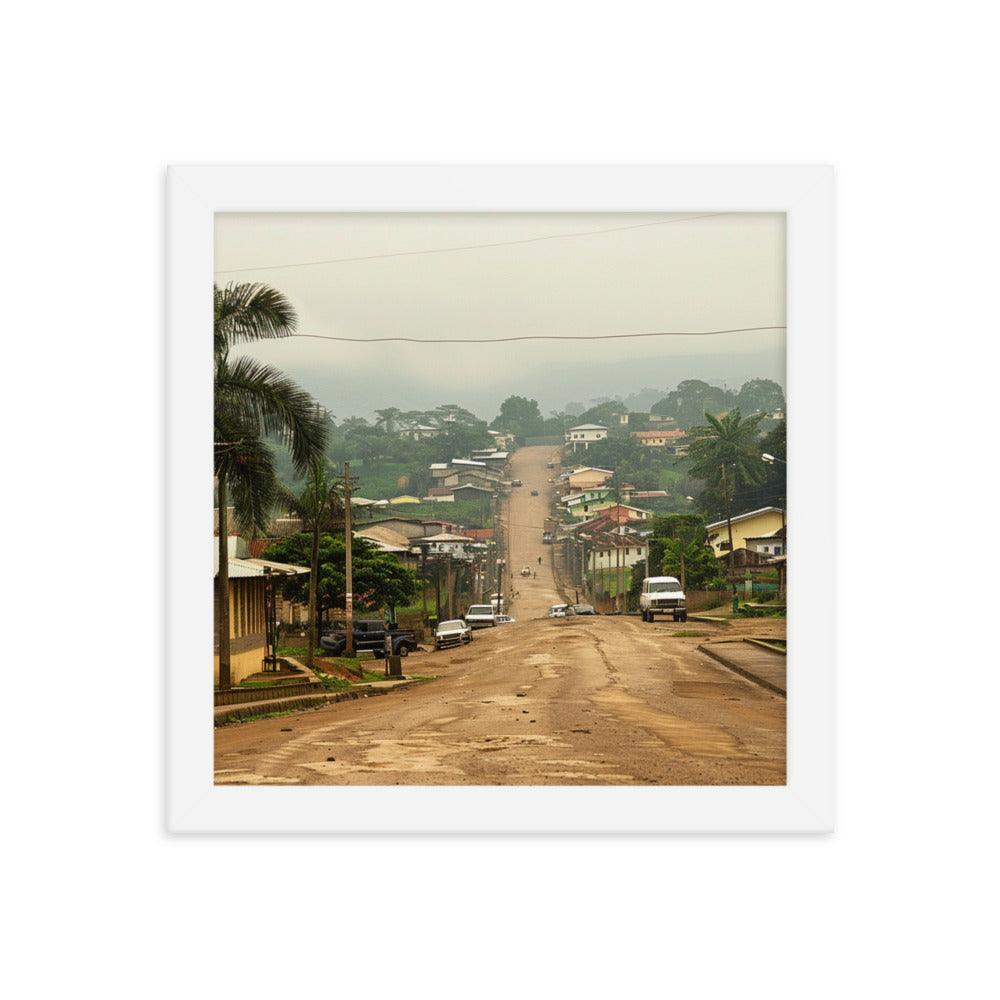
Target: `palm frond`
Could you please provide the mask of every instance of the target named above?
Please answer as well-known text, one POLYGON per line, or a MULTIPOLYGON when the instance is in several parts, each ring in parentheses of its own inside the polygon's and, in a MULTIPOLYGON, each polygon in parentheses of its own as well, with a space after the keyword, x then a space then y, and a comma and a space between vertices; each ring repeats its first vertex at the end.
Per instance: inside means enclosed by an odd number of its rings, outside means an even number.
POLYGON ((262 283, 231 283, 222 288, 214 287, 214 334, 216 355, 224 354, 236 343, 285 337, 293 334, 297 324, 297 316, 290 302, 280 291, 262 283))
POLYGON ((239 426, 259 429, 260 433, 276 437, 287 445, 297 471, 306 475, 315 462, 322 458, 326 442, 327 423, 310 395, 277 369, 248 357, 242 357, 233 362, 226 358, 217 362, 215 381, 215 403, 218 427, 220 409, 230 422, 239 426))

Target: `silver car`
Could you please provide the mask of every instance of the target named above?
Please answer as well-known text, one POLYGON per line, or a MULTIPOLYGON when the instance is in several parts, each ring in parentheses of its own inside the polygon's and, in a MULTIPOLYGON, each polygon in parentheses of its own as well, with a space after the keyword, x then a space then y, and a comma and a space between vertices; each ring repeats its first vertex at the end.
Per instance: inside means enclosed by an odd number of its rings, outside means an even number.
POLYGON ((472 641, 472 630, 463 620, 448 620, 438 624, 435 630, 435 648, 439 650, 448 646, 465 644, 472 641))

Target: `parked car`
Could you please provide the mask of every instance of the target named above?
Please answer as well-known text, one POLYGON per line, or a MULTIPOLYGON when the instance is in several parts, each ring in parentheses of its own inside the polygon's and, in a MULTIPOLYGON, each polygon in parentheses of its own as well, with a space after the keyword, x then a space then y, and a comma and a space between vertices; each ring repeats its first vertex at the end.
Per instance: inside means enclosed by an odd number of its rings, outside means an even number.
POLYGON ((496 618, 497 613, 492 605, 471 605, 463 616, 463 620, 473 629, 487 627, 495 627, 497 623, 496 618))
POLYGON ((666 576, 644 578, 639 599, 640 615, 644 622, 653 622, 657 614, 671 615, 675 622, 687 621, 686 597, 677 578, 666 576))
POLYGON ((553 540, 552 532, 546 531, 543 534, 542 540, 543 544, 552 544, 553 540))
POLYGON ((539 492, 537 489, 533 489, 530 494, 533 498, 539 496, 539 492))
POLYGON ((546 465, 547 470, 548 469, 553 469, 556 467, 556 463, 552 462, 548 462, 546 465))
POLYGON ((562 618, 567 617, 569 605, 563 604, 558 604, 550 607, 548 614, 548 618, 562 618))
POLYGON ((519 487, 523 486, 522 480, 517 479, 513 479, 510 484, 514 487, 519 487))
POLYGON ((577 615, 595 615, 597 610, 590 604, 582 603, 571 605, 573 612, 577 615))
MULTIPOLYGON (((386 627, 384 622, 378 619, 368 620, 354 620, 353 627, 353 645, 355 651, 373 651, 377 657, 382 655, 385 649, 386 627)), ((346 623, 340 622, 320 638, 320 645, 327 652, 335 656, 341 656, 346 651, 347 641, 346 623)), ((392 651, 394 655, 405 656, 417 649, 417 641, 414 631, 390 627, 389 632, 392 642, 392 651)))
POLYGON ((530 566, 524 565, 520 571, 520 577, 527 577, 531 576, 532 571, 530 566))
POLYGON ((439 650, 448 646, 465 644, 472 641, 472 629, 467 623, 461 620, 448 620, 438 624, 435 630, 435 648, 439 650))
POLYGON ((495 616, 495 620, 497 625, 504 624, 514 623, 515 619, 508 615, 504 614, 500 614, 495 616))

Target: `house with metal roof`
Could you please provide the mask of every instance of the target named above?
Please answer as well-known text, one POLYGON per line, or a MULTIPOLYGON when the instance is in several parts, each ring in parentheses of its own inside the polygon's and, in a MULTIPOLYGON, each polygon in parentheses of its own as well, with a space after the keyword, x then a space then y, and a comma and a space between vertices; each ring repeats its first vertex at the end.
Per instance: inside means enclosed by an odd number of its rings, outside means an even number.
MULTIPOLYGON (((264 669, 269 621, 268 607, 274 608, 274 602, 267 602, 276 577, 309 573, 309 568, 250 557, 246 541, 237 535, 227 538, 228 601, 229 611, 230 678, 232 686, 264 669)), ((219 685, 219 626, 221 597, 219 583, 219 537, 213 536, 213 595, 214 685, 219 685)), ((271 620, 271 635, 275 634, 271 620)))
POLYGON ((594 424, 581 424, 566 430, 564 437, 566 444, 572 444, 574 453, 580 447, 587 451, 590 444, 607 439, 609 429, 605 426, 594 424))
MULTIPOLYGON (((732 515, 732 546, 735 551, 748 548, 748 540, 775 533, 784 527, 785 511, 780 508, 770 506, 732 515)), ((728 524, 726 518, 709 523, 706 527, 708 544, 711 544, 717 556, 727 555, 730 550, 728 524)))

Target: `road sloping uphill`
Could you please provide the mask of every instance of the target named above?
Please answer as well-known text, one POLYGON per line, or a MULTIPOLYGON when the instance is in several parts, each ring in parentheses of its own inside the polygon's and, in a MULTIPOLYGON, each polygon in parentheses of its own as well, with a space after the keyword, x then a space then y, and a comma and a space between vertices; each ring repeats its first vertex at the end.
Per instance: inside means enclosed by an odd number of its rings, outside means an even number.
MULTIPOLYGON (((718 626, 679 626, 665 620, 646 625, 633 615, 545 619, 549 605, 561 601, 551 561, 552 547, 542 543, 543 522, 549 507, 552 447, 521 448, 512 456, 511 475, 525 484, 513 490, 505 509, 514 595, 509 606, 516 623, 477 632, 473 644, 437 653, 416 654, 407 659, 407 670, 437 678, 387 696, 329 706, 319 710, 217 729, 215 741, 215 781, 222 784, 526 784, 549 785, 610 784, 783 784, 785 780, 785 700, 699 652, 698 644, 713 636, 718 626), (517 572, 527 564, 534 575, 523 579, 517 572)), ((783 623, 755 623, 754 634, 783 635, 783 623)), ((732 625, 725 636, 735 638, 746 625, 732 625)))

